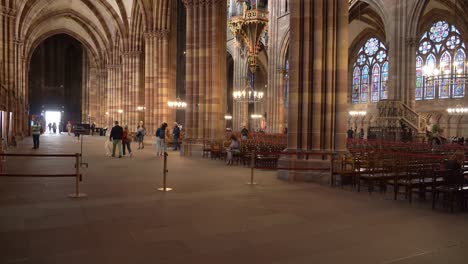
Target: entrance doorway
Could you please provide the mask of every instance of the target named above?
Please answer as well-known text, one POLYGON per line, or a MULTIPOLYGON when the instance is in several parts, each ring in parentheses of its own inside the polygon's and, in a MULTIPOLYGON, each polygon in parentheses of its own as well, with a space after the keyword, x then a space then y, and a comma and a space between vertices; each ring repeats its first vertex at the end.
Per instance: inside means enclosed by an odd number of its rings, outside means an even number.
MULTIPOLYGON (((61 112, 59 111, 46 111, 45 114, 46 126, 45 130, 49 129, 48 128, 48 123, 53 125, 54 121, 56 125, 58 130, 61 131, 59 130, 59 126, 61 119, 61 112)), ((49 132, 53 133, 53 130, 49 131, 49 132)))

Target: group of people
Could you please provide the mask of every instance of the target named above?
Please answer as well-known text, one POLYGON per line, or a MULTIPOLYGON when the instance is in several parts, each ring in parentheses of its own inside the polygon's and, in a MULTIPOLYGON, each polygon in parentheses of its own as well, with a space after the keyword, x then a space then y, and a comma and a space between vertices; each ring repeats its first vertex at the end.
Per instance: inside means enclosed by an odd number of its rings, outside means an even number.
MULTIPOLYGON (((40 144, 40 135, 44 133, 45 131, 45 122, 42 123, 38 120, 33 120, 31 124, 31 133, 33 140, 33 149, 38 149, 40 144)), ((55 121, 54 123, 49 123, 47 126, 49 130, 49 133, 52 133, 56 134, 57 132, 57 127, 58 129, 60 135, 63 131, 62 130, 63 125, 62 122, 59 122, 58 127, 55 121)), ((72 126, 70 121, 68 121, 66 128, 67 128, 68 134, 69 136, 72 130, 72 126)))
POLYGON ((115 152, 118 147, 119 154, 118 152, 118 158, 122 158, 122 153, 125 157, 126 153, 126 150, 128 150, 128 153, 131 158, 133 155, 131 147, 132 138, 129 130, 127 125, 123 128, 120 126, 118 121, 115 121, 115 125, 112 129, 109 138, 112 143, 112 157, 116 157, 115 152))
MULTIPOLYGON (((110 133, 109 139, 112 144, 112 157, 116 157, 116 150, 118 150, 118 157, 120 158, 126 155, 126 150, 128 150, 129 156, 132 157, 133 155, 131 148, 132 134, 129 130, 127 125, 123 128, 120 126, 118 121, 115 121, 115 125, 112 129, 110 133)), ((167 129, 168 125, 164 122, 156 131, 155 135, 156 137, 156 153, 158 157, 163 156, 166 151, 166 141, 167 129)), ((142 122, 140 122, 136 132, 135 138, 138 143, 138 149, 144 149, 144 138, 147 132, 142 122)), ((172 131, 174 142, 174 150, 180 150, 180 145, 179 141, 181 133, 180 125, 176 121, 174 127, 172 131)))
MULTIPOLYGON (((60 135, 63 131, 63 122, 62 124, 61 120, 57 126, 56 122, 50 123, 46 126, 48 126, 49 133, 53 133, 56 134, 58 129, 60 135)), ((70 135, 72 130, 72 125, 70 121, 69 120, 66 126, 66 130, 67 128, 68 135, 70 135)))

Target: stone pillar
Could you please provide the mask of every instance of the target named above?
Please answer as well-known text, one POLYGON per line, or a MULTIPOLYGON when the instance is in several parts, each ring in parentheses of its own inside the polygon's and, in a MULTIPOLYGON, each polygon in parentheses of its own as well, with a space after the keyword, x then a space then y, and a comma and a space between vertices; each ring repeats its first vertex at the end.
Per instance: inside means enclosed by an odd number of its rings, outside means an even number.
POLYGON ((123 115, 117 111, 121 109, 121 94, 122 68, 121 64, 107 64, 107 104, 110 121, 107 125, 112 128, 114 121, 119 121, 120 124, 122 124, 122 119, 123 115))
POLYGON ((175 86, 171 85, 169 69, 169 61, 170 57, 169 48, 169 41, 170 31, 165 29, 163 30, 158 30, 145 33, 145 103, 146 109, 145 116, 146 128, 149 134, 153 135, 158 127, 164 122, 171 122, 175 121, 175 110, 170 110, 167 104, 169 99, 169 95, 173 96, 175 93, 175 86))
POLYGON ((206 1, 202 0, 183 0, 187 10, 187 27, 186 94, 187 103, 186 118, 187 138, 201 139, 206 138, 213 139, 222 137, 224 134, 224 114, 226 110, 225 100, 226 92, 226 34, 227 2, 223 0, 206 1))
POLYGON ((97 90, 99 95, 98 96, 98 103, 97 107, 98 117, 98 121, 97 126, 100 127, 108 127, 110 123, 109 111, 107 99, 108 98, 107 89, 107 75, 108 71, 105 67, 99 66, 98 71, 97 69, 98 75, 98 85, 97 90))
POLYGON ((12 133, 7 135, 9 140, 17 134, 17 126, 15 121, 18 121, 16 116, 18 115, 17 109, 20 99, 19 94, 15 85, 15 68, 16 70, 15 63, 16 47, 14 35, 14 31, 16 12, 11 1, 4 1, 0 3, 0 85, 3 90, 2 95, 6 97, 3 103, 4 111, 13 113, 13 123, 10 123, 10 119, 7 120, 7 132, 11 129, 12 133))
POLYGON ((154 134, 158 126, 155 119, 156 117, 155 112, 156 88, 156 71, 157 67, 156 52, 156 48, 157 40, 155 32, 147 32, 144 34, 145 38, 145 105, 146 109, 145 114, 145 125, 149 136, 154 134))
MULTIPOLYGON (((249 70, 247 66, 247 61, 246 54, 243 55, 240 48, 236 48, 234 56, 233 55, 234 61, 234 78, 233 89, 240 89, 246 86, 246 77, 249 70)), ((248 103, 234 101, 233 111, 232 116, 233 114, 233 127, 232 127, 234 131, 240 131, 244 125, 248 126, 249 122, 248 115, 248 103)), ((233 96, 231 94, 226 96, 233 96)))
POLYGON ((398 100, 407 105, 413 110, 415 106, 415 93, 416 79, 415 75, 416 55, 416 50, 418 43, 416 36, 409 35, 411 30, 408 26, 409 20, 409 14, 413 4, 412 1, 400 0, 396 0, 394 4, 387 6, 390 8, 389 13, 393 17, 387 21, 389 21, 389 28, 394 29, 394 30, 388 32, 389 46, 390 48, 388 52, 389 54, 389 99, 398 100))
MULTIPOLYGON (((291 84, 289 96, 288 139, 288 151, 294 152, 309 151, 338 151, 345 150, 346 138, 346 115, 347 104, 346 100, 348 71, 348 0, 298 0, 291 2, 291 84)), ((324 166, 328 167, 328 161, 316 160, 303 160, 294 155, 280 159, 280 167, 304 168, 324 166)), ((328 175, 323 178, 312 171, 286 171, 279 171, 279 178, 293 178, 301 180, 321 181, 328 181, 328 175)))
POLYGON ((139 117, 138 106, 144 106, 144 103, 140 102, 139 97, 140 90, 142 90, 142 87, 140 87, 140 79, 141 57, 142 55, 140 51, 129 51, 124 53, 123 54, 123 71, 124 75, 123 92, 123 104, 126 123, 125 124, 129 126, 130 131, 136 131, 138 124, 140 118, 139 117))
POLYGON ((99 78, 98 71, 99 71, 97 67, 90 65, 89 70, 88 94, 88 98, 89 120, 92 125, 93 122, 97 124, 99 123, 99 108, 98 110, 100 96, 99 91, 99 78))

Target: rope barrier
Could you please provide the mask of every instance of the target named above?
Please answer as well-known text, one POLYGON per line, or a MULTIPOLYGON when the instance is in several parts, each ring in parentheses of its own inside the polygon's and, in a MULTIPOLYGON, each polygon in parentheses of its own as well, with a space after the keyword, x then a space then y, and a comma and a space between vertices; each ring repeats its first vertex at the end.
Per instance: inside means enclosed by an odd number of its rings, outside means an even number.
POLYGON ((80 193, 80 183, 82 180, 82 176, 80 172, 80 160, 81 154, 78 153, 74 154, 31 154, 9 153, 0 153, 0 158, 1 156, 8 157, 48 157, 71 158, 75 158, 75 174, 20 174, 4 173, 0 173, 0 177, 44 177, 42 178, 49 177, 53 178, 56 177, 75 177, 75 193, 68 196, 74 198, 80 198, 88 196, 84 193, 80 193))

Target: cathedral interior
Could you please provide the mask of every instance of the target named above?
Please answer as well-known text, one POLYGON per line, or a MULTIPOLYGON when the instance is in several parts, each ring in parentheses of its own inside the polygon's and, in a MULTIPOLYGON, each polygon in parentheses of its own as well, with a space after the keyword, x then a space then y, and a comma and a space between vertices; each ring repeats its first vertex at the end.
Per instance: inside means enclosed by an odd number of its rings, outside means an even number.
POLYGON ((163 263, 354 263, 466 263, 467 252, 468 156, 468 97, 466 93, 468 77, 468 0, 60 0, 0 0, 0 219, 0 247, 7 249, 0 263, 149 263, 150 258, 163 263), (153 195, 151 177, 163 171, 166 192, 166 157, 155 160, 155 144, 162 123, 170 124, 165 140, 168 146, 177 146, 172 124, 180 128, 182 149, 178 155, 170 154, 168 165, 174 169, 175 196, 153 195), (116 120, 133 134, 144 125, 146 136, 131 162, 125 156, 120 164, 106 158, 102 149, 116 120), (73 166, 52 156, 76 152, 76 197, 82 170, 84 188, 91 196, 82 200, 63 199, 70 181, 45 176, 73 166), (246 190, 235 182, 249 178, 253 186, 254 168, 263 187, 246 190), (41 125, 39 152, 30 149, 36 123, 41 125), (58 134, 50 128, 47 113, 57 113, 58 134), (234 139, 240 138, 239 152, 232 151, 234 139), (75 142, 61 131, 75 131, 75 142), (78 129, 92 126, 91 136, 78 129))

